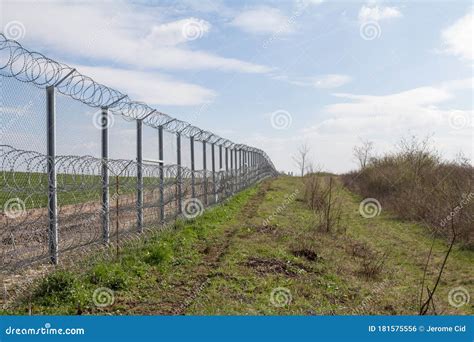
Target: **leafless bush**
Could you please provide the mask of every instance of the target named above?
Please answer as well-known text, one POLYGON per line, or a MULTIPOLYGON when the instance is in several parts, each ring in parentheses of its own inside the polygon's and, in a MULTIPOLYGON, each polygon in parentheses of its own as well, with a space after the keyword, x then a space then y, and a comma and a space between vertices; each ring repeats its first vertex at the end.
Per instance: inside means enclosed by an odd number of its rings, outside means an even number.
POLYGON ((324 191, 323 188, 323 178, 319 175, 319 171, 312 166, 309 166, 307 175, 303 178, 304 188, 304 200, 308 205, 310 209, 314 211, 322 209, 324 197, 323 196, 324 191))
POLYGON ((387 254, 385 253, 373 251, 368 245, 364 245, 364 248, 358 249, 357 252, 360 259, 360 265, 359 274, 360 274, 368 279, 376 279, 382 272, 385 266, 385 263, 387 259, 387 254))
POLYGON ((351 245, 350 247, 352 256, 361 258, 370 253, 371 253, 371 251, 370 246, 366 243, 364 242, 354 241, 351 245))
POLYGON ((393 210, 402 219, 419 221, 430 227, 435 235, 449 239, 451 234, 448 223, 453 219, 457 232, 457 241, 469 248, 474 248, 474 231, 471 226, 474 215, 474 169, 465 158, 460 157, 455 161, 446 162, 442 160, 436 151, 431 146, 429 139, 419 140, 415 137, 400 141, 397 151, 384 156, 371 159, 364 169, 344 175, 343 182, 348 188, 366 197, 375 198, 384 204, 385 208, 393 210))
POLYGON ((307 180, 307 184, 308 188, 305 188, 307 197, 307 203, 313 211, 318 220, 317 225, 318 228, 328 233, 333 232, 339 227, 342 212, 340 199, 336 187, 335 182, 332 176, 326 177, 316 174, 310 174, 307 180))

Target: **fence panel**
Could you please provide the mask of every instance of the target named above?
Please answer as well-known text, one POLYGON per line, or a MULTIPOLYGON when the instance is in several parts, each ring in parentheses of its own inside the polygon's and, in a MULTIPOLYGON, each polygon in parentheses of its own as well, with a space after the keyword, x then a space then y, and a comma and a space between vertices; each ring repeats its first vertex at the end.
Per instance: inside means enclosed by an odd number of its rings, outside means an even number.
POLYGON ((57 264, 65 252, 89 245, 114 243, 118 247, 125 236, 141 232, 144 227, 158 228, 164 223, 182 215, 189 219, 201 214, 204 207, 224 200, 237 191, 267 177, 275 175, 275 168, 264 152, 245 145, 237 145, 226 139, 160 112, 143 103, 135 102, 119 91, 96 83, 72 68, 25 49, 19 44, 0 35, 0 168, 0 205, 0 272, 15 270, 21 266, 47 260, 57 264), (236 150, 255 152, 259 157, 259 164, 252 167, 244 166, 241 156, 236 150), (194 140, 193 151, 190 140, 194 140))
POLYGON ((48 254, 48 237, 46 228, 48 223, 47 201, 46 152, 46 90, 36 87, 32 84, 20 82, 13 78, 0 76, 0 163, 1 167, 0 188, 0 203, 2 211, 0 219, 0 267, 12 267, 17 264, 23 264, 47 258, 48 254))

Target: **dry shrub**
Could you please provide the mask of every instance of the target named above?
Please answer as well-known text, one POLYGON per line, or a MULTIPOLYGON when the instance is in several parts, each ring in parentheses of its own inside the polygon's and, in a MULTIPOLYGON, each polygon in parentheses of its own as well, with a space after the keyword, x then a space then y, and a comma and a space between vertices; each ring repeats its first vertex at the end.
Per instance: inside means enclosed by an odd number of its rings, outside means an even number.
POLYGON ((378 277, 382 272, 384 268, 387 257, 386 253, 371 253, 365 255, 361 258, 360 273, 364 276, 369 279, 374 279, 378 277))
POLYGON ((319 172, 309 172, 303 179, 305 188, 304 195, 305 200, 309 207, 314 213, 318 221, 316 226, 321 230, 328 232, 335 231, 338 227, 340 222, 342 211, 341 201, 338 194, 336 182, 332 176, 323 175, 319 172))
POLYGON ((342 211, 342 207, 340 199, 335 188, 333 177, 329 177, 329 180, 323 192, 322 201, 322 206, 320 211, 319 209, 320 224, 320 228, 329 233, 335 231, 339 226, 341 218, 342 211))
POLYGON ((360 262, 359 266, 358 273, 368 279, 376 279, 382 272, 385 266, 385 263, 388 257, 387 253, 375 251, 371 248, 369 244, 364 241, 351 240, 348 244, 347 252, 351 254, 354 257, 360 262))
POLYGON ((369 245, 363 242, 357 242, 352 245, 352 254, 360 260, 360 264, 358 273, 368 279, 376 279, 382 272, 385 266, 385 263, 388 257, 386 253, 374 251, 369 245))
POLYGON ((371 253, 371 249, 369 245, 368 244, 364 242, 354 241, 350 246, 352 256, 361 258, 370 253, 371 253))
POLYGON ((344 184, 351 190, 360 194, 365 197, 375 198, 381 202, 384 208, 392 210, 402 219, 419 221, 430 227, 436 235, 449 239, 451 234, 451 220, 453 220, 458 241, 467 248, 474 248, 474 230, 472 224, 474 213, 474 169, 465 158, 460 157, 455 161, 448 162, 441 160, 436 151, 432 149, 428 139, 420 141, 413 136, 411 139, 405 139, 400 143, 398 151, 376 158, 372 158, 363 170, 347 174, 342 177, 344 184))
POLYGON ((323 179, 318 173, 311 169, 305 176, 303 179, 304 187, 304 199, 307 204, 311 210, 318 210, 322 207, 323 199, 323 179))

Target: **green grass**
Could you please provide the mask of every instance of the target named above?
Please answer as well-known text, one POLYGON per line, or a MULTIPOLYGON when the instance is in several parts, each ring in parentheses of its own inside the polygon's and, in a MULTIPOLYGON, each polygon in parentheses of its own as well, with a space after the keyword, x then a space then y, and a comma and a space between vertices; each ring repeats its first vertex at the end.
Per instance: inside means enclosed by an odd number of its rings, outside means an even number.
MULTIPOLYGON (((113 290, 118 302, 125 301, 148 300, 149 296, 157 295, 157 289, 153 289, 159 279, 167 275, 183 275, 187 272, 186 267, 194 267, 201 262, 200 245, 206 241, 219 238, 227 224, 236 222, 236 215, 244 203, 257 190, 253 188, 244 191, 236 195, 232 200, 205 211, 203 215, 192 221, 176 221, 172 229, 151 235, 138 244, 121 247, 119 258, 115 258, 98 261, 93 257, 81 261, 71 268, 54 271, 34 284, 16 304, 14 309, 4 310, 2 314, 25 314, 30 304, 34 313, 49 314, 75 314, 79 312, 100 313, 104 311, 94 305, 93 294, 96 289, 103 287, 113 290)), ((120 303, 111 308, 114 313, 125 313, 124 308, 120 303)))
MULTIPOLYGON (((79 312, 91 314, 240 314, 251 315, 364 314, 417 314, 419 287, 426 257, 432 241, 425 229, 416 223, 402 222, 386 212, 372 219, 361 218, 357 208, 361 199, 340 187, 336 189, 344 207, 339 229, 334 233, 324 233, 316 229, 315 217, 301 199, 303 192, 301 179, 294 177, 280 177, 239 193, 224 204, 208 210, 194 221, 177 221, 174 229, 150 236, 139 244, 122 248, 120 258, 97 261, 93 258, 79 263, 75 268, 58 270, 37 281, 30 294, 18 301, 15 308, 4 313, 25 314, 30 302, 33 314, 75 314, 79 312), (372 279, 361 275, 361 258, 353 255, 353 247, 363 244, 372 251, 388 254, 385 265, 380 274, 372 279), (104 308, 95 306, 92 299, 95 289, 105 287, 114 291, 115 303, 104 308), (280 307, 271 302, 272 292, 283 289, 291 295, 291 301, 280 307), (261 225, 272 214, 268 228, 261 225), (288 196, 298 193, 294 200, 287 200, 288 196)), ((472 291, 474 252, 454 247, 435 298, 437 312, 444 314, 474 314, 474 308, 470 304, 457 308, 448 305, 448 293, 450 289, 461 286, 472 291)), ((428 269, 428 284, 432 285, 446 248, 443 240, 436 240, 434 247, 434 258, 428 269)))
MULTIPOLYGON (((3 208, 6 202, 13 198, 18 198, 24 202, 26 209, 43 208, 47 207, 47 186, 48 188, 47 174, 42 173, 8 172, 3 172, 0 178, 0 207, 3 208)), ((100 201, 101 195, 101 176, 93 175, 81 175, 57 174, 58 194, 58 202, 60 206, 84 203, 92 201, 100 201)), ((119 176, 119 194, 132 194, 136 192, 136 177, 129 177, 119 176)), ((155 177, 143 177, 144 189, 148 187, 157 188, 159 185, 159 179, 155 177)), ((113 195, 116 191, 116 177, 110 174, 110 182, 109 191, 113 195)), ((165 184, 171 180, 165 179, 165 184)))

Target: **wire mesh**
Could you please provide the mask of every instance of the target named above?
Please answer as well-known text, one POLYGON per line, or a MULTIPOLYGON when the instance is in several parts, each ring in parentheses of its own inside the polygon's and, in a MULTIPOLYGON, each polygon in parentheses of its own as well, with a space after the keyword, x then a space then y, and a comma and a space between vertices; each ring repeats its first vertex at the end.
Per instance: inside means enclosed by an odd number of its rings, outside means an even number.
POLYGON ((202 208, 222 201, 238 191, 264 178, 275 175, 275 169, 271 161, 262 150, 238 144, 158 111, 143 103, 132 101, 123 93, 98 83, 66 65, 52 60, 38 53, 29 51, 0 33, 0 120, 1 126, 0 139, 0 271, 4 272, 39 261, 56 260, 51 256, 95 244, 120 243, 121 238, 146 226, 159 228, 163 223, 182 215, 187 218, 195 217, 186 204, 198 201, 202 208), (238 149, 261 155, 259 164, 242 167, 239 154, 229 152, 238 149), (194 170, 191 169, 191 136, 194 140, 194 170), (53 101, 48 102, 46 88, 53 89, 53 101), (47 115, 55 117, 55 125, 47 124, 47 115), (162 147, 159 138, 160 129, 163 133, 162 147), (52 243, 54 235, 58 237, 57 244, 52 243), (215 172, 211 171, 214 160, 215 172), (214 144, 214 159, 211 155, 214 144), (50 145, 51 137, 56 141, 50 145), (178 149, 178 137, 181 142, 178 149))

